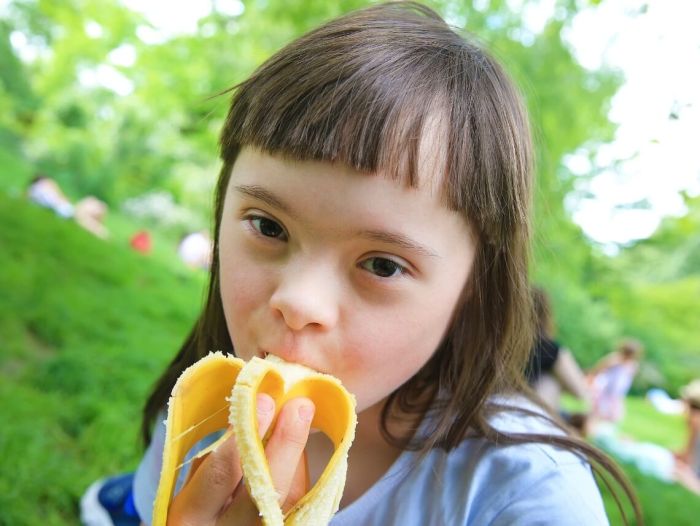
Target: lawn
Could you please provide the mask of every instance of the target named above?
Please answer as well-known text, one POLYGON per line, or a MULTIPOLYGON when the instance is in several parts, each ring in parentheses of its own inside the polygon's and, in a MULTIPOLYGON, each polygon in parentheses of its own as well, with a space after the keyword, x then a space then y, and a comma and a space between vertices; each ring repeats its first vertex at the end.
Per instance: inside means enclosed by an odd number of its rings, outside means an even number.
MULTIPOLYGON (((644 474, 633 465, 621 464, 635 489, 643 507, 645 525, 696 525, 700 516, 700 497, 693 494, 677 484, 667 483, 644 474)), ((685 442, 685 425, 683 416, 659 413, 646 399, 630 397, 626 400, 627 410, 619 429, 620 434, 636 441, 657 444, 673 451, 681 449, 685 442)), ((604 493, 606 507, 612 524, 622 524, 617 507, 609 494, 604 493)))
POLYGON ((0 477, 0 525, 36 524, 55 525, 76 524, 78 498, 89 483, 100 476, 135 467, 141 452, 138 435, 141 406, 147 391, 192 324, 202 299, 205 277, 182 266, 175 257, 174 246, 170 262, 159 256, 144 256, 130 250, 126 239, 117 237, 107 242, 94 238, 71 221, 65 221, 21 199, 0 193, 0 352, 0 403, 3 415, 3 430, 0 434, 0 458, 4 459, 0 477))
MULTIPOLYGON (((87 486, 98 477, 134 468, 142 451, 138 438, 141 407, 147 391, 194 321, 203 296, 205 275, 188 270, 175 259, 174 246, 164 237, 156 254, 145 256, 131 251, 127 242, 127 233, 138 227, 119 217, 112 218, 115 235, 108 241, 97 240, 70 221, 62 220, 20 198, 0 192, 0 395, 3 420, 0 447, 3 468, 0 472, 0 525, 42 524, 46 526, 76 524, 79 497, 87 486)), ((643 503, 647 525, 694 524, 700 515, 700 499, 672 484, 666 484, 644 476, 632 467, 625 467, 643 503)), ((628 415, 621 429, 637 439, 677 448, 684 438, 681 419, 657 414, 644 400, 630 400, 628 415)), ((607 498, 613 524, 621 523, 607 498)))

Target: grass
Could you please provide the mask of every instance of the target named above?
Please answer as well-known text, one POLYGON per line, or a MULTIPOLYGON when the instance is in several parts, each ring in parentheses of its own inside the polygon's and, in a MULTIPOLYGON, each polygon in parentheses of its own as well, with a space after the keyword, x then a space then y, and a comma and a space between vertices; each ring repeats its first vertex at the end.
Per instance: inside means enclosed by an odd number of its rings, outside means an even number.
POLYGON ((626 402, 626 415, 620 425, 620 432, 631 437, 638 441, 653 443, 674 451, 680 450, 685 445, 686 427, 684 415, 671 415, 658 412, 649 401, 643 398, 635 397, 629 397, 626 402))
MULTIPOLYGON (((10 197, 0 191, 0 405, 3 417, 0 451, 4 469, 0 470, 0 525, 42 524, 46 526, 76 524, 79 497, 87 486, 97 478, 135 468, 142 451, 138 439, 141 407, 146 393, 192 324, 201 303, 205 282, 203 274, 189 271, 176 260, 172 241, 155 233, 156 251, 148 257, 129 250, 128 235, 139 227, 115 213, 108 224, 114 235, 109 241, 98 240, 69 221, 62 220, 16 196, 10 197)), ((643 504, 647 525, 694 524, 700 515, 700 499, 677 486, 646 477, 632 466, 624 466, 643 504)), ((622 431, 640 440, 649 441, 675 449, 683 442, 683 423, 680 418, 657 414, 644 400, 630 399, 622 431)), ((609 494, 604 497, 612 524, 622 524, 609 494)))
POLYGON ((0 458, 4 459, 0 477, 0 524, 32 524, 59 525, 77 523, 77 501, 87 485, 96 478, 136 467, 141 451, 137 440, 141 406, 147 391, 192 324, 203 296, 204 276, 179 265, 174 256, 168 262, 132 252, 123 237, 106 242, 95 238, 70 221, 64 221, 22 199, 0 194, 0 291, 0 404, 3 414, 3 430, 0 434, 0 458))
MULTIPOLYGON (((633 464, 616 459, 629 479, 636 493, 642 507, 644 520, 646 525, 695 525, 700 514, 700 498, 677 484, 665 482, 644 474, 633 464)), ((618 428, 619 434, 635 441, 655 444, 677 452, 685 445, 686 433, 684 416, 659 413, 646 398, 628 397, 626 401, 626 413, 618 428)), ((624 523, 617 505, 611 493, 600 483, 605 505, 612 525, 620 525, 624 523)), ((562 400, 563 406, 571 411, 581 411, 585 409, 581 403, 566 395, 562 400)), ((631 506, 625 506, 627 517, 632 517, 631 506)))

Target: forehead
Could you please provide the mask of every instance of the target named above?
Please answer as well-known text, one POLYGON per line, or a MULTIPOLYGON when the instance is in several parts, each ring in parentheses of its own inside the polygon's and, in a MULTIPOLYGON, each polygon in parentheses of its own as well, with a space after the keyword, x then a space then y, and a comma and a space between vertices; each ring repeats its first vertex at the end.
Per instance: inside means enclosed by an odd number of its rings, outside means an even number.
POLYGON ((333 207, 358 208, 373 216, 373 209, 393 210, 399 213, 418 215, 425 214, 426 220, 440 209, 440 214, 456 215, 443 198, 442 178, 433 154, 421 161, 422 167, 413 185, 404 179, 399 179, 383 171, 373 173, 357 170, 343 163, 335 162, 293 159, 283 155, 267 153, 252 147, 243 147, 232 169, 229 184, 229 192, 239 186, 266 189, 279 192, 282 197, 289 196, 291 205, 303 203, 321 209, 329 207, 326 212, 333 215, 333 207))

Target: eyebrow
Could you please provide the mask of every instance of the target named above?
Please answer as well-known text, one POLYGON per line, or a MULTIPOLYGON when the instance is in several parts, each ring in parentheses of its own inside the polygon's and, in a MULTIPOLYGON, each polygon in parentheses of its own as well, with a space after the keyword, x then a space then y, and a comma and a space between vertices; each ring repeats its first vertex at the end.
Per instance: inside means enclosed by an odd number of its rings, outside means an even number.
POLYGON ((424 256, 439 258, 438 254, 426 247, 417 243, 408 237, 402 234, 380 230, 364 230, 359 232, 359 236, 380 242, 396 245, 400 247, 417 253, 424 256))
MULTIPOLYGON (((434 257, 439 258, 440 256, 429 248, 414 241, 405 235, 395 232, 391 232, 383 230, 376 230, 370 229, 357 232, 357 236, 383 243, 392 244, 428 257, 434 257)), ((292 208, 270 191, 259 185, 237 185, 233 189, 242 194, 261 201, 285 213, 291 217, 296 219, 296 215, 292 208)))
POLYGON ((285 213, 293 218, 296 216, 291 208, 283 201, 271 192, 261 186, 255 185, 238 185, 234 187, 237 192, 261 201, 285 213))

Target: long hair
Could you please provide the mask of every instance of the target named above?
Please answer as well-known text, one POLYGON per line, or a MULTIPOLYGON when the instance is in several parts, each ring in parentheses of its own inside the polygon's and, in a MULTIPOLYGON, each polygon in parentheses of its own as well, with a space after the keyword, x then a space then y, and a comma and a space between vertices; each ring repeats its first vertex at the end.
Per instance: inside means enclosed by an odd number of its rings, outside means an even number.
POLYGON ((542 336, 550 339, 554 338, 555 331, 551 303, 549 296, 545 290, 539 287, 532 287, 532 296, 535 321, 535 327, 538 336, 542 336))
POLYGON ((422 140, 437 146, 445 206, 462 214, 476 235, 476 249, 473 267, 456 306, 447 334, 426 365, 388 397, 382 416, 382 431, 387 441, 402 448, 425 452, 434 447, 453 448, 470 432, 493 440, 503 436, 489 425, 489 415, 498 409, 487 401, 496 393, 523 392, 522 370, 533 341, 532 309, 528 279, 529 222, 533 156, 528 120, 521 97, 499 64, 478 46, 454 32, 432 9, 410 2, 377 5, 342 16, 306 34, 277 52, 245 81, 232 89, 232 103, 220 137, 221 170, 215 197, 214 253, 207 299, 201 315, 175 359, 158 382, 145 407, 143 431, 146 439, 154 416, 163 408, 180 372, 213 349, 236 353, 226 329, 219 288, 218 263, 218 237, 224 196, 235 161, 243 145, 290 159, 338 162, 368 174, 385 173, 405 185, 417 186, 422 140), (394 436, 389 430, 389 420, 396 415, 412 415, 416 423, 435 406, 434 428, 427 435, 394 436))

